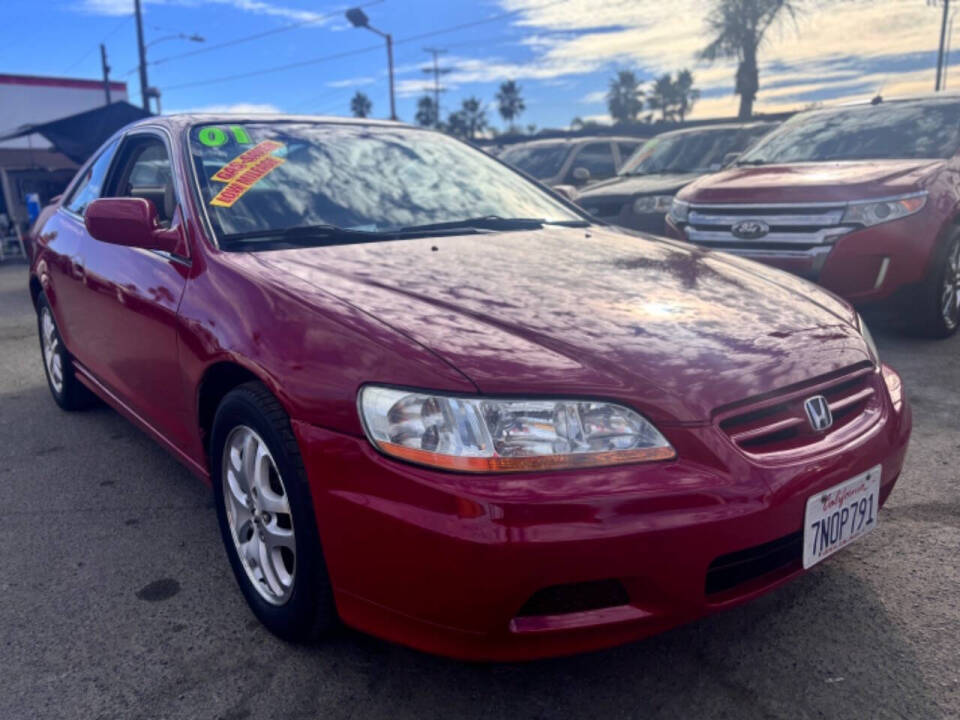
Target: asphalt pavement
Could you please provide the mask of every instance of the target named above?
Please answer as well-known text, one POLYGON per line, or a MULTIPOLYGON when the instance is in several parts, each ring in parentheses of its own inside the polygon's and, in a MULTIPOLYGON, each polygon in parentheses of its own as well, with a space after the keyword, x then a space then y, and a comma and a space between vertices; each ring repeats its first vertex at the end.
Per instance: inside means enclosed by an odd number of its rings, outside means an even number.
POLYGON ((602 652, 526 664, 470 664, 429 656, 346 630, 320 644, 288 646, 261 628, 237 591, 220 542, 210 491, 157 445, 106 406, 71 415, 57 409, 45 385, 25 264, 0 264, 0 720, 52 718, 277 718, 652 718, 960 718, 960 337, 938 342, 909 338, 882 326, 874 327, 882 358, 902 372, 915 415, 915 431, 905 470, 873 533, 794 582, 750 604, 645 641, 602 652))

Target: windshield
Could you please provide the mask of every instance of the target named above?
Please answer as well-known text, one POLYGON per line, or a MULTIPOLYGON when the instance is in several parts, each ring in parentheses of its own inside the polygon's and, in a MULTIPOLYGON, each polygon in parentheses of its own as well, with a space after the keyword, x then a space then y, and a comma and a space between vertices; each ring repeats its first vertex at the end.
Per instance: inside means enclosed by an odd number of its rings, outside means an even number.
POLYGON ((744 164, 758 164, 878 159, 917 159, 950 157, 956 152, 960 141, 960 101, 899 102, 815 112, 797 116, 763 139, 738 161, 744 164))
POLYGON ((503 161, 518 168, 537 179, 546 179, 556 176, 560 171, 562 167, 570 146, 564 142, 554 144, 512 148, 506 151, 500 156, 503 161))
MULTIPOLYGON (((742 128, 723 128, 655 137, 648 141, 631 156, 621 170, 621 175, 705 172, 719 169, 728 153, 741 151, 758 134, 742 128)), ((760 132, 767 130, 761 126, 760 132)))
POLYGON ((330 123, 281 122, 196 126, 190 130, 190 145, 203 199, 221 240, 243 235, 245 240, 292 229, 319 228, 351 231, 358 242, 363 233, 381 233, 419 226, 461 222, 471 218, 522 218, 564 223, 584 220, 541 189, 485 154, 444 135, 426 130, 330 123))

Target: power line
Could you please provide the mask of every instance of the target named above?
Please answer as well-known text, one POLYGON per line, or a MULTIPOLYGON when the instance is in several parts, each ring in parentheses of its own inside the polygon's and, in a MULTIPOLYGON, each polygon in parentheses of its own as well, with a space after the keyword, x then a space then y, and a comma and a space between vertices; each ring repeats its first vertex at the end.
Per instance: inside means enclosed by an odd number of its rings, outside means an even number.
POLYGON ((120 21, 101 39, 100 43, 91 46, 82 56, 63 71, 63 74, 68 73, 83 62, 99 48, 99 45, 104 43, 122 27, 128 21, 134 16, 131 13, 122 17, 120 21))
MULTIPOLYGON (((250 35, 211 45, 207 45, 198 49, 168 56, 150 62, 149 65, 159 65, 170 61, 198 55, 204 53, 248 42, 272 35, 320 22, 341 15, 342 9, 307 20, 300 21, 250 35)), ((382 3, 385 0, 371 0, 358 6, 362 8, 382 3)))
MULTIPOLYGON (((173 85, 164 87, 165 91, 215 84, 293 69, 326 62, 382 49, 380 44, 358 49, 262 69, 173 85)), ((514 10, 477 20, 422 33, 395 41, 395 45, 405 44, 444 34, 477 26, 529 11, 543 9, 569 0, 554 0, 539 6, 514 10)))

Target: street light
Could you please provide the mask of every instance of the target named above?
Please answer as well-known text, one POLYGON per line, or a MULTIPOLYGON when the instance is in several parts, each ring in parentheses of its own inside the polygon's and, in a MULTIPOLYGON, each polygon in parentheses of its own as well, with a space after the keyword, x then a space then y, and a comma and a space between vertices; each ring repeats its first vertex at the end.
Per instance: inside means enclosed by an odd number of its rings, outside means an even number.
POLYGON ((146 45, 144 41, 141 6, 141 0, 134 0, 134 8, 139 60, 139 74, 143 109, 150 113, 150 97, 156 97, 159 111, 159 93, 148 85, 146 51, 147 47, 169 39, 183 39, 194 42, 204 42, 204 38, 197 34, 188 35, 184 33, 178 33, 162 37, 146 45))
POLYGON ((181 39, 193 42, 205 42, 205 38, 195 33, 188 35, 184 33, 178 33, 161 37, 147 44, 146 48, 151 47, 161 42, 176 39, 181 39))
POLYGON ((389 83, 390 103, 390 116, 392 120, 397 120, 395 107, 392 38, 391 34, 383 32, 373 27, 369 23, 369 19, 362 9, 358 8, 353 8, 346 11, 346 17, 352 26, 367 29, 385 38, 388 58, 389 83))

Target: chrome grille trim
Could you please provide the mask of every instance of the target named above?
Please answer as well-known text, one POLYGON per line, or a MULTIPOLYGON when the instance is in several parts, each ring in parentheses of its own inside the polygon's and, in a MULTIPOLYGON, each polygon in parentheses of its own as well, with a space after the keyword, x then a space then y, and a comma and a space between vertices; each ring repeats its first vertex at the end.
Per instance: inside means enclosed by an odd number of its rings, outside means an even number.
POLYGON ((695 243, 723 243, 756 245, 761 247, 765 245, 787 244, 810 245, 823 245, 830 244, 838 237, 852 231, 852 227, 825 228, 808 232, 792 232, 776 231, 771 225, 771 232, 759 239, 745 239, 737 237, 729 230, 702 230, 691 226, 686 227, 686 232, 688 240, 695 243))
POLYGON ((857 226, 841 224, 847 203, 832 202, 827 203, 751 204, 724 204, 696 203, 690 205, 687 221, 683 226, 687 241, 718 248, 747 257, 766 257, 810 259, 822 266, 824 255, 839 237, 855 230, 857 226), (740 238, 731 231, 737 224, 746 221, 761 221, 769 227, 769 232, 760 238, 740 238))

